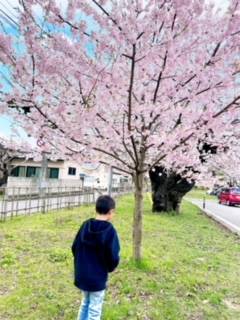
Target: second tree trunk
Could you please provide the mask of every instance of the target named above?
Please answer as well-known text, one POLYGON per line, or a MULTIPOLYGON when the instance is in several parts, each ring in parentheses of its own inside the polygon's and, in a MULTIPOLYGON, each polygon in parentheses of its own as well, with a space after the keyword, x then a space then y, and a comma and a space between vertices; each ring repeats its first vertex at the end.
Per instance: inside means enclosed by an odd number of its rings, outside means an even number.
POLYGON ((192 189, 194 185, 194 181, 189 181, 172 171, 168 171, 163 167, 154 167, 149 173, 150 178, 151 182, 152 194, 152 199, 153 203, 152 210, 154 212, 167 212, 174 211, 179 213, 180 206, 183 196, 192 189))

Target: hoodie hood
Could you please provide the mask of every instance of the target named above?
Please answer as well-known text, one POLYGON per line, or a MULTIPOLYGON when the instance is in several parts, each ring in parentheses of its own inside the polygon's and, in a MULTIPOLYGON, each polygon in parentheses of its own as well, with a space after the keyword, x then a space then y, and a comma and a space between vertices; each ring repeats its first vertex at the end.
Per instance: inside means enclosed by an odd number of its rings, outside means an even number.
POLYGON ((88 219, 84 224, 82 229, 80 241, 85 244, 94 247, 102 246, 106 241, 108 237, 109 233, 113 228, 112 224, 110 222, 93 219, 88 219))

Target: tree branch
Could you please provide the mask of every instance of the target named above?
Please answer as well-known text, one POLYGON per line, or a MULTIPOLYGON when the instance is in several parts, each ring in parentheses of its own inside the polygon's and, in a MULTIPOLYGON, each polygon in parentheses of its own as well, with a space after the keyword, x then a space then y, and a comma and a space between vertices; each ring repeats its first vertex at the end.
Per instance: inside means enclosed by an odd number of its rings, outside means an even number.
POLYGON ((128 164, 128 163, 124 161, 116 155, 102 149, 98 148, 92 148, 96 151, 100 152, 109 156, 120 162, 130 169, 130 170, 134 170, 135 169, 128 164))
POLYGON ((116 20, 112 18, 108 12, 104 9, 102 5, 100 5, 97 1, 93 0, 92 1, 93 3, 98 6, 101 11, 106 15, 107 15, 108 18, 117 26, 120 31, 122 31, 122 28, 117 24, 116 20))
POLYGON ((159 74, 159 76, 157 82, 156 88, 154 94, 153 101, 154 105, 156 103, 157 95, 159 88, 162 77, 162 75, 164 71, 166 64, 168 51, 166 49, 166 53, 165 54, 163 63, 162 68, 159 74))
POLYGON ((176 19, 177 15, 175 12, 173 19, 171 27, 171 31, 173 31, 176 19))
MULTIPOLYGON (((240 100, 240 95, 237 97, 230 103, 220 111, 215 114, 212 118, 216 118, 222 114, 223 113, 227 111, 232 105, 236 104, 237 101, 240 100)), ((180 147, 181 145, 185 143, 189 140, 194 136, 194 132, 193 132, 188 135, 188 136, 183 139, 180 140, 180 143, 172 148, 172 151, 174 151, 180 147)), ((161 157, 157 159, 150 168, 150 169, 157 165, 157 164, 167 156, 167 154, 163 154, 165 155, 159 156, 161 157)), ((201 127, 207 125, 209 121, 204 121, 201 126, 201 127)))
POLYGON ((210 59, 209 60, 205 65, 206 66, 207 66, 211 65, 212 61, 211 62, 212 58, 214 58, 218 51, 220 47, 221 43, 220 41, 216 46, 212 54, 210 59))
POLYGON ((35 59, 33 54, 31 55, 32 63, 32 87, 34 90, 35 84, 35 59))
POLYGON ((130 80, 128 94, 128 130, 131 131, 131 127, 132 109, 132 94, 134 78, 135 64, 136 49, 136 45, 134 44, 133 43, 133 48, 131 60, 131 67, 130 80))
POLYGON ((125 113, 123 116, 123 121, 122 132, 123 130, 122 139, 123 145, 125 149, 133 161, 136 167, 137 165, 137 164, 136 160, 133 155, 131 151, 128 148, 125 141, 125 113))
POLYGON ((234 103, 235 105, 237 101, 240 100, 240 95, 238 96, 234 99, 234 100, 221 110, 214 115, 213 118, 217 118, 219 116, 223 113, 227 111, 228 111, 228 110, 234 103))
POLYGON ((132 172, 128 171, 118 167, 114 166, 111 164, 111 165, 108 163, 104 161, 98 161, 102 164, 107 165, 112 167, 112 168, 125 173, 131 175, 132 175, 132 172))
MULTIPOLYGON (((73 29, 81 31, 81 29, 73 24, 67 20, 64 19, 61 15, 57 15, 60 20, 71 27, 73 29)), ((83 34, 89 37, 91 37, 91 34, 87 33, 88 32, 83 32, 83 34)))
POLYGON ((133 148, 136 160, 136 167, 138 167, 139 163, 138 155, 136 146, 135 142, 132 135, 131 137, 130 137, 130 138, 133 148))

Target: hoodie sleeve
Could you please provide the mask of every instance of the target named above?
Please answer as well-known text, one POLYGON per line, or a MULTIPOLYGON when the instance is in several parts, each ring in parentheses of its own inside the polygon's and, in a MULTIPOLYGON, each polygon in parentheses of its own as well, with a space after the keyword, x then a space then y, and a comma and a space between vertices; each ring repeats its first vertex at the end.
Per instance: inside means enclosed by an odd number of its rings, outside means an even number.
POLYGON ((119 263, 120 259, 119 252, 120 254, 120 248, 119 239, 117 233, 115 229, 113 229, 113 232, 109 240, 109 242, 107 246, 107 261, 108 271, 111 272, 115 270, 119 263))
POLYGON ((71 248, 73 256, 75 256, 76 248, 76 247, 78 236, 80 232, 80 229, 77 234, 78 235, 76 235, 71 248))
POLYGON ((79 237, 84 225, 85 225, 86 222, 84 222, 81 226, 79 230, 76 235, 71 248, 73 256, 75 256, 76 248, 79 237))

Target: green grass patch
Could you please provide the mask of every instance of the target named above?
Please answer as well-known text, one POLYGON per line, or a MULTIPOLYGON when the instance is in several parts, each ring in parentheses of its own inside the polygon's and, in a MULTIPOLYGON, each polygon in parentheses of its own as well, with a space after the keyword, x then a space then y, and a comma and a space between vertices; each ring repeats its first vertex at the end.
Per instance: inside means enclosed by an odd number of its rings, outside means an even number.
POLYGON ((209 195, 206 190, 204 190, 195 188, 190 191, 190 192, 186 194, 186 197, 191 198, 198 199, 202 199, 204 198, 208 200, 212 200, 217 201, 217 197, 213 195, 209 195))
MULTIPOLYGON (((200 212, 198 208, 187 202, 183 203, 181 215, 151 214, 151 204, 148 196, 145 200, 143 254, 143 262, 136 264, 131 257, 132 252, 131 231, 133 204, 133 197, 127 196, 118 200, 117 214, 114 223, 119 232, 122 250, 120 267, 110 277, 109 286, 106 296, 103 316, 104 320, 206 320, 240 320, 240 239, 220 228, 200 212)), ((15 218, 0 225, 0 319, 9 320, 71 320, 76 318, 82 295, 73 285, 73 262, 70 249, 74 236, 83 220, 94 215, 94 207, 83 207, 75 209, 15 218)))

